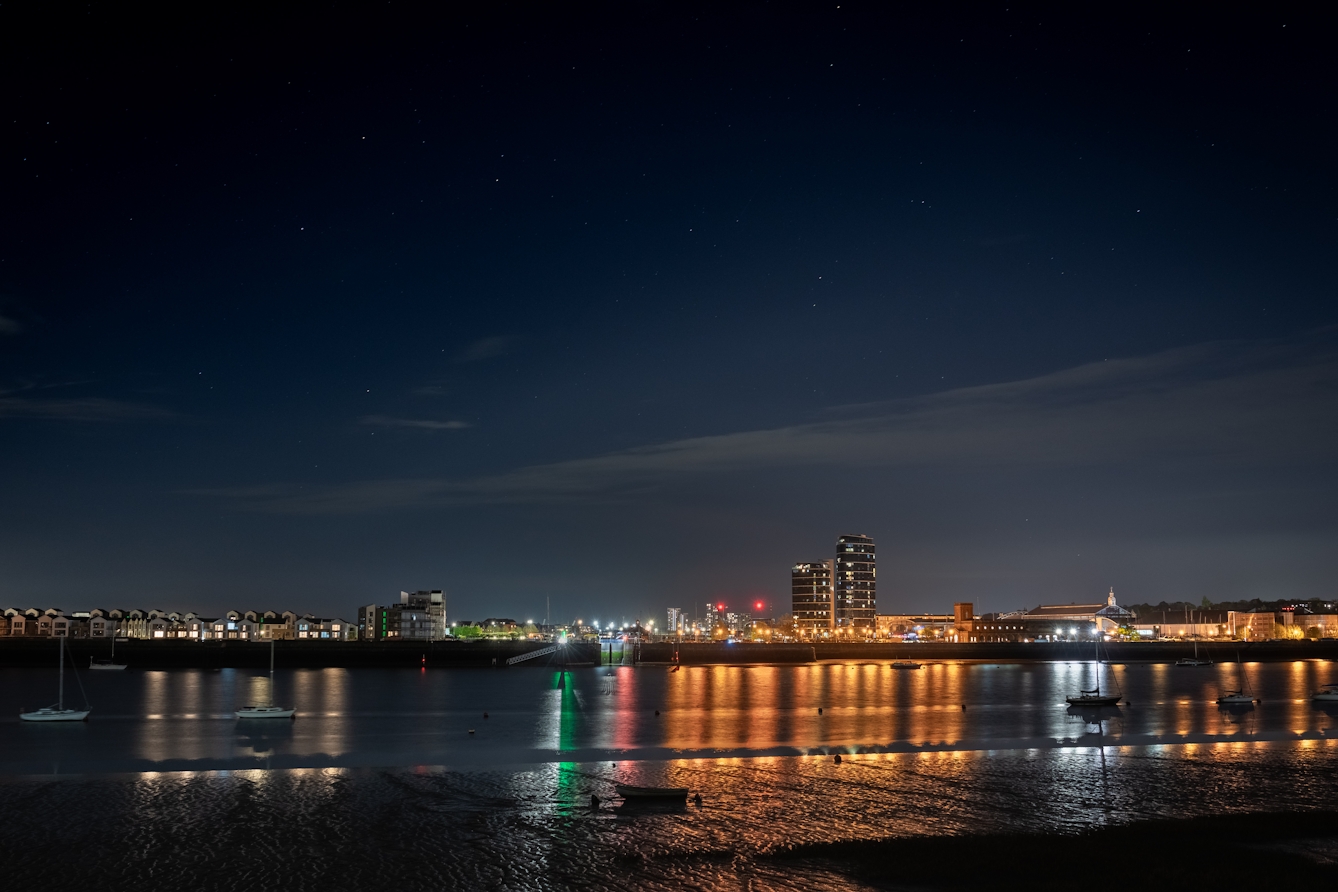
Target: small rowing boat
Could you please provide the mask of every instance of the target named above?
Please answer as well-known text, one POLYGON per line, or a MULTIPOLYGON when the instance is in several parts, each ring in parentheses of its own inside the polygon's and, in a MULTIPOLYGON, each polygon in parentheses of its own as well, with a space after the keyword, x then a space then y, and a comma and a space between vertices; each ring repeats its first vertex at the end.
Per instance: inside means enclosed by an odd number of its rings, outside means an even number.
POLYGON ((685 800, 689 792, 689 788, 667 787, 645 787, 619 784, 615 784, 615 789, 618 795, 625 799, 632 799, 685 800))
POLYGON ((922 668, 922 664, 917 662, 909 661, 896 661, 891 664, 891 669, 902 670, 917 670, 922 668))

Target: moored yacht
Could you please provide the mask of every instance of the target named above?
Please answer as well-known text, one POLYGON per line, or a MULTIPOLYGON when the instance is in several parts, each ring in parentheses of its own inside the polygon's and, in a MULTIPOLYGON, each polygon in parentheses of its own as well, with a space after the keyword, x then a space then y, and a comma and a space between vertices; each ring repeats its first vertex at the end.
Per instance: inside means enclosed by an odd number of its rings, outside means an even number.
POLYGON ((1079 694, 1066 697, 1066 702, 1072 706, 1087 707, 1095 707, 1118 706, 1121 696, 1117 695, 1102 694, 1099 684, 1096 688, 1089 690, 1080 690, 1079 694))
POLYGON ((1096 671, 1096 682, 1093 689, 1081 689, 1077 695, 1066 696, 1066 701, 1070 706, 1079 707, 1105 707, 1118 706, 1121 696, 1117 689, 1117 693, 1113 695, 1101 693, 1101 684, 1100 638, 1094 642, 1094 660, 1096 671))
POLYGON ((1216 700, 1216 704, 1229 706, 1238 705, 1251 705, 1258 701, 1252 695, 1245 693, 1241 690, 1228 690, 1216 700))
POLYGON ((273 701, 274 679, 274 651, 275 641, 271 638, 271 654, 268 690, 268 702, 263 705, 254 705, 243 707, 234 712, 237 719, 280 719, 285 718, 292 719, 295 715, 295 707, 282 707, 274 705, 273 701))
POLYGON ((1321 687, 1311 695, 1312 702, 1338 702, 1338 683, 1330 683, 1319 686, 1321 687))
POLYGON ((1176 661, 1175 665, 1183 667, 1200 667, 1213 665, 1213 660, 1201 659, 1198 656, 1197 638, 1194 642, 1194 656, 1191 658, 1182 658, 1176 661))
POLYGON ((90 657, 90 670, 113 670, 111 671, 123 670, 127 668, 127 664, 116 662, 114 653, 115 647, 115 637, 113 634, 111 652, 108 659, 97 659, 90 657))
POLYGON ((92 709, 87 708, 80 710, 65 708, 63 694, 64 668, 64 654, 65 638, 60 637, 58 696, 57 704, 28 712, 20 712, 19 717, 21 721, 38 722, 55 722, 86 721, 92 709))
POLYGON ((1240 675, 1240 688, 1232 690, 1228 690, 1216 700, 1217 705, 1228 706, 1245 706, 1260 702, 1249 689, 1249 684, 1238 652, 1237 664, 1240 675))

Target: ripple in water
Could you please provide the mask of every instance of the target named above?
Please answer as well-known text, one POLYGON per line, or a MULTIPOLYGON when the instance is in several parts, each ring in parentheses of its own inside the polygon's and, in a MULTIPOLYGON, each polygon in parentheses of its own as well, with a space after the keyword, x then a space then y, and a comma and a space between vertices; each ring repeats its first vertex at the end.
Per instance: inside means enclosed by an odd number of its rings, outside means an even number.
POLYGON ((0 783, 0 851, 8 888, 186 889, 405 890, 702 889, 864 889, 830 864, 772 860, 769 854, 800 842, 1012 830, 1064 832, 1148 818, 1241 811, 1325 807, 1338 791, 1333 770, 1338 744, 1303 741, 1171 746, 853 755, 838 765, 826 757, 686 759, 661 762, 552 763, 505 770, 348 769, 154 773, 60 778, 12 778, 0 783), (613 782, 684 785, 703 794, 704 807, 634 808, 614 805, 613 782), (606 801, 591 809, 591 793, 606 801))

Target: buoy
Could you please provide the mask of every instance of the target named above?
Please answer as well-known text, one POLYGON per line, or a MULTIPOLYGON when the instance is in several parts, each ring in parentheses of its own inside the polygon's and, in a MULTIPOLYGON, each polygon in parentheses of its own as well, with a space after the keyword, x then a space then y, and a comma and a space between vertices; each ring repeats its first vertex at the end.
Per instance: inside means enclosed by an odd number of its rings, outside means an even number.
POLYGON ((485 720, 489 718, 489 714, 485 711, 483 714, 483 717, 485 720))
POLYGON ((694 804, 699 807, 702 805, 703 799, 700 793, 696 793, 693 798, 694 804))
POLYGON ((591 807, 597 809, 600 805, 600 800, 597 795, 591 794, 591 807))
POLYGON ((838 753, 834 758, 834 762, 838 765, 842 763, 842 756, 838 753))
POLYGON ((965 704, 961 704, 961 710, 964 711, 965 711, 966 707, 965 704))
POLYGON ((822 715, 823 713, 823 708, 819 706, 818 710, 817 710, 819 715, 822 715))
POLYGON ((654 713, 657 717, 658 716, 660 715, 660 711, 658 709, 654 711, 654 713))

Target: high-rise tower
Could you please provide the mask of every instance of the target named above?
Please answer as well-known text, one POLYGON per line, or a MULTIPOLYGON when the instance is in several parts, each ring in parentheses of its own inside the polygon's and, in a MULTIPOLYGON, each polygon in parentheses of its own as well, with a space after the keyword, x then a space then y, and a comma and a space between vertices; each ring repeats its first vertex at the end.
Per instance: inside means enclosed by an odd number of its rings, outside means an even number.
POLYGON ((845 634, 860 637, 872 637, 876 630, 875 608, 876 602, 876 571, 875 546, 872 539, 863 535, 844 534, 838 537, 834 579, 834 624, 838 632, 845 630, 845 634))
POLYGON ((795 564, 792 569, 792 615, 796 631, 801 635, 809 636, 829 633, 833 626, 834 613, 832 580, 833 562, 829 561, 803 562, 795 564))

